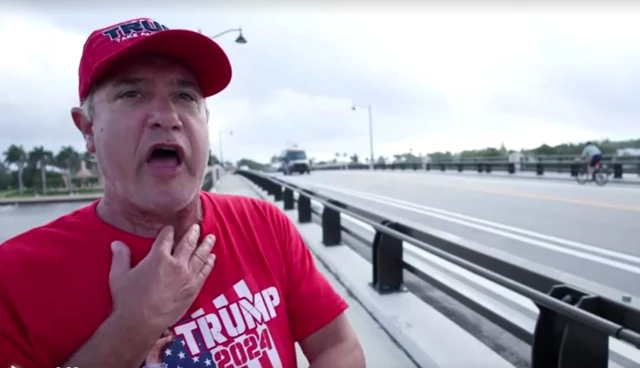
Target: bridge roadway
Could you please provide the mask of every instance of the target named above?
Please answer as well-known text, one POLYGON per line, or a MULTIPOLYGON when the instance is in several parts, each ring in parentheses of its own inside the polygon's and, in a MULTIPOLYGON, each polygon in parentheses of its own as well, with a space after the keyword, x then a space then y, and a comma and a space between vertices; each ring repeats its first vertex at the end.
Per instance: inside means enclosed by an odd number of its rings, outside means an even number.
MULTIPOLYGON (((395 215, 417 224, 435 228, 557 270, 578 278, 567 280, 596 292, 612 297, 620 298, 624 295, 640 296, 640 242, 637 235, 640 221, 640 187, 616 185, 598 187, 593 184, 581 185, 574 182, 565 182, 470 176, 440 175, 427 175, 423 173, 351 171, 317 171, 309 175, 279 176, 291 182, 361 207, 395 215)), ((634 297, 631 302, 638 306, 638 298, 634 297)))

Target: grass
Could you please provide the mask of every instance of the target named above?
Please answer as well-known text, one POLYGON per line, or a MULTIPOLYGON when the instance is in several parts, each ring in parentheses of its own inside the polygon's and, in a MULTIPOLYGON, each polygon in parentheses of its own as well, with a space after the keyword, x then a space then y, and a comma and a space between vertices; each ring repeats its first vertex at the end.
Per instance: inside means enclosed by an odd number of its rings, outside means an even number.
MULTIPOLYGON (((46 194, 41 193, 37 191, 28 189, 21 193, 16 190, 10 190, 0 191, 0 198, 26 198, 40 196, 54 196, 69 195, 68 189, 62 188, 64 189, 50 188, 46 194)), ((100 194, 104 191, 100 188, 75 188, 72 194, 100 194)))

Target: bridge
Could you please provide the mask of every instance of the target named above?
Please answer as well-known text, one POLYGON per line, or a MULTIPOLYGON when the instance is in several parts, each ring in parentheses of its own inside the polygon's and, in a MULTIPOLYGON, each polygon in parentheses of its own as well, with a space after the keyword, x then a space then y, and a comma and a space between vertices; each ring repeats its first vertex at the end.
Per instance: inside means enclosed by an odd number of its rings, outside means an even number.
MULTIPOLYGON (((640 367, 640 282, 640 252, 635 234, 640 218, 640 187, 612 183, 606 186, 582 185, 566 180, 517 180, 509 176, 433 172, 425 170, 315 170, 311 175, 289 176, 251 171, 225 172, 219 167, 209 168, 202 186, 204 190, 255 197, 270 201, 281 209, 298 228, 322 272, 349 304, 348 315, 362 342, 369 367, 381 368, 392 367, 640 367)), ((35 206, 16 206, 0 211, 0 222, 29 217, 29 224, 10 226, 13 233, 49 220, 79 203, 35 206)), ((309 366, 298 349, 299 367, 309 366)), ((0 233, 0 240, 11 235, 0 233)))
MULTIPOLYGON (((290 176, 244 171, 238 173, 248 179, 260 194, 282 208, 291 218, 318 259, 417 366, 428 367, 640 367, 640 300, 640 252, 635 234, 640 215, 640 187, 615 184, 603 187, 550 180, 515 180, 509 177, 431 173, 418 170, 400 171, 339 170, 314 172, 310 175, 290 176)), ((395 354, 371 348, 366 334, 361 333, 369 361, 378 359, 381 354, 395 354)))

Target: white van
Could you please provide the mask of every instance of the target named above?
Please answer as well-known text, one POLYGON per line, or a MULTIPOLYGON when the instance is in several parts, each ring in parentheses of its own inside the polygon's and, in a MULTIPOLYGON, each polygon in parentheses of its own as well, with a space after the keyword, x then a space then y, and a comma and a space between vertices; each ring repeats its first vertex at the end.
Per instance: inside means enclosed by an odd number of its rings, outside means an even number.
POLYGON ((290 175, 295 172, 302 174, 306 173, 310 175, 310 163, 305 151, 301 149, 297 148, 291 148, 283 151, 280 157, 282 164, 281 168, 283 173, 286 175, 290 175))

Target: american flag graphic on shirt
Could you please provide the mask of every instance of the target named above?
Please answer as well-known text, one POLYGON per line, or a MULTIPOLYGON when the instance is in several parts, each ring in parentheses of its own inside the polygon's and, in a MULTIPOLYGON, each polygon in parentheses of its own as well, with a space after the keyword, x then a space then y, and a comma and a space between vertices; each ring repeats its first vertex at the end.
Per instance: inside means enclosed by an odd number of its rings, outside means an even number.
POLYGON ((166 368, 233 368, 237 367, 256 368, 282 368, 281 360, 266 322, 276 317, 276 308, 280 303, 280 296, 276 287, 269 287, 256 292, 251 292, 258 289, 252 278, 248 277, 238 282, 227 292, 213 299, 211 304, 197 310, 187 319, 175 325, 172 330, 175 336, 172 342, 163 349, 162 356, 166 368))

